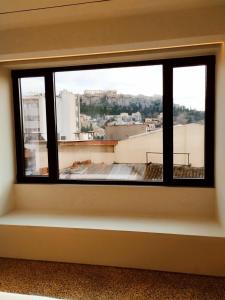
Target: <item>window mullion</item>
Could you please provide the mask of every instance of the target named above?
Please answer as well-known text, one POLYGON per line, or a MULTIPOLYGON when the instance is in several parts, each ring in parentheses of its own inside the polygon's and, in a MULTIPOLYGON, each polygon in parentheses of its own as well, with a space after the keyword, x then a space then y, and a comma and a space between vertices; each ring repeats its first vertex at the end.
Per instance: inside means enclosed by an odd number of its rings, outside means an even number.
POLYGON ((19 183, 24 177, 25 170, 24 163, 24 141, 23 130, 22 117, 22 113, 20 97, 20 80, 17 76, 13 76, 13 96, 15 100, 14 103, 14 113, 15 125, 16 145, 17 166, 17 179, 19 183))
POLYGON ((54 78, 54 74, 51 72, 47 72, 45 76, 45 80, 46 100, 46 104, 47 124, 48 146, 48 150, 49 172, 49 177, 51 182, 56 182, 58 179, 58 159, 57 138, 56 116, 55 97, 54 78))
POLYGON ((214 152, 215 136, 214 132, 215 116, 215 110, 214 101, 211 99, 215 99, 215 57, 214 57, 207 63, 206 78, 206 95, 205 118, 205 178, 208 185, 214 185, 214 152))
POLYGON ((172 65, 168 63, 164 63, 163 66, 163 179, 165 184, 169 186, 172 182, 173 176, 173 70, 172 65))

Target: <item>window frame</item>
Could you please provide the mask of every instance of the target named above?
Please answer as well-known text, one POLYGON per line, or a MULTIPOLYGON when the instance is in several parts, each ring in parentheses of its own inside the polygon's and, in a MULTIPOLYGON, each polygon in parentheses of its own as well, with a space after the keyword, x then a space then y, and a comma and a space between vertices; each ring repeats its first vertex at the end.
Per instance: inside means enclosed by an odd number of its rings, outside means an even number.
POLYGON ((215 66, 216 58, 214 54, 205 56, 199 56, 179 58, 151 60, 122 62, 108 63, 62 67, 57 67, 33 69, 13 70, 11 71, 13 87, 14 111, 16 146, 17 176, 17 183, 46 183, 69 184, 90 184, 113 185, 127 185, 164 186, 181 186, 204 187, 214 187, 214 160, 215 152, 214 148, 215 140, 215 134, 214 132, 215 126, 215 66), (87 179, 83 180, 59 179, 58 156, 57 130, 55 91, 54 72, 86 70, 139 66, 146 66, 148 65, 162 65, 163 93, 162 97, 163 105, 163 181, 141 181, 119 180, 107 180, 87 179), (173 178, 173 68, 180 67, 198 66, 199 65, 206 65, 206 83, 205 106, 204 155, 205 179, 186 179, 181 178, 177 179, 173 178), (49 177, 39 176, 26 176, 25 173, 24 147, 22 105, 21 96, 20 79, 28 77, 44 77, 45 81, 46 114, 47 128, 47 138, 49 177))

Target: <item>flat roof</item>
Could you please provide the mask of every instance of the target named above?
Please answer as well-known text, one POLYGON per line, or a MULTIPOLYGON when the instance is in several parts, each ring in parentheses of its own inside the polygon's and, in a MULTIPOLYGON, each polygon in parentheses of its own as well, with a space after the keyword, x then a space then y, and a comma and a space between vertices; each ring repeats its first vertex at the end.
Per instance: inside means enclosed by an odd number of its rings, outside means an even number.
POLYGON ((118 140, 86 140, 68 141, 60 140, 57 142, 61 145, 65 145, 82 146, 114 146, 118 144, 118 140))

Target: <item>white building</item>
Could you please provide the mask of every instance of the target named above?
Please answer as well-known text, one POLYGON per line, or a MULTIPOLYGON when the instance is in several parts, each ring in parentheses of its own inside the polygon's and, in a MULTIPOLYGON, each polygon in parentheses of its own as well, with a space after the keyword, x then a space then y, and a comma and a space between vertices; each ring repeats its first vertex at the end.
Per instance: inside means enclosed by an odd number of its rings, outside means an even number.
MULTIPOLYGON (((57 124, 58 140, 75 140, 75 133, 80 132, 80 101, 79 96, 73 94, 73 93, 63 90, 56 98, 57 120, 57 124)), ((22 101, 23 107, 23 125, 24 129, 25 141, 26 142, 33 140, 47 140, 46 108, 46 101, 44 95, 40 94, 41 95, 29 96, 23 97, 22 101)))
POLYGON ((47 140, 47 135, 46 114, 46 109, 45 96, 43 95, 35 95, 33 96, 25 96, 22 98, 23 114, 23 124, 25 143, 32 140, 47 140))
POLYGON ((75 140, 75 134, 80 131, 80 99, 78 95, 75 95, 68 91, 64 90, 60 92, 60 94, 56 97, 57 119, 57 127, 58 139, 61 140, 75 140))

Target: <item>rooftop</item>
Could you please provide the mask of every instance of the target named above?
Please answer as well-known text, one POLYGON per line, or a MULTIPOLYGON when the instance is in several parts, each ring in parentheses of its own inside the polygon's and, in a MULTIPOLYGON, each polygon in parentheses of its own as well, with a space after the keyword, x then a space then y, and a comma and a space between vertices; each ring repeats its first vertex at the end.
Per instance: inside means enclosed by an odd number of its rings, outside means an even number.
MULTIPOLYGON (((116 163, 112 164, 98 163, 91 163, 91 161, 86 161, 85 163, 79 162, 75 162, 71 167, 61 170, 60 179, 103 179, 110 180, 114 179, 121 180, 140 180, 161 181, 163 178, 163 168, 162 164, 146 164, 142 163, 130 164, 120 164, 116 163)), ((189 166, 185 166, 174 166, 174 178, 195 178, 199 179, 204 178, 204 168, 198 168, 189 166)))
POLYGON ((60 144, 58 145, 75 146, 114 146, 118 144, 118 141, 116 140, 85 140, 69 141, 65 141, 61 140, 57 142, 60 144))

